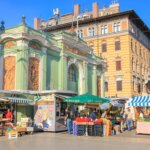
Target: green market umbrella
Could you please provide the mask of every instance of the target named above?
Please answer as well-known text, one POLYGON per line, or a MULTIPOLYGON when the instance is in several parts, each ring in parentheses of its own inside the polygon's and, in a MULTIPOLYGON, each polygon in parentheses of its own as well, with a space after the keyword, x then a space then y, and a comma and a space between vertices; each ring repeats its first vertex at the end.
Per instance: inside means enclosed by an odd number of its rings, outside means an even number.
POLYGON ((109 102, 109 99, 100 97, 94 95, 88 94, 84 94, 82 95, 76 96, 74 97, 66 98, 65 97, 64 102, 77 103, 104 103, 109 102))

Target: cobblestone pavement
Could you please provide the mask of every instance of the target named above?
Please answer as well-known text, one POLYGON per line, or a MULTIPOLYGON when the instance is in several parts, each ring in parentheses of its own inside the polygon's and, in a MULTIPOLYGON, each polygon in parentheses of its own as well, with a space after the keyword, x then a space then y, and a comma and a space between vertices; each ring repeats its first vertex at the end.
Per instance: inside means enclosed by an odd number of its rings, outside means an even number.
POLYGON ((47 150, 45 149, 52 150, 92 150, 97 149, 110 150, 150 150, 150 135, 136 135, 134 130, 130 132, 127 131, 123 133, 118 135, 107 137, 76 137, 68 135, 65 133, 41 133, 30 135, 25 135, 17 139, 9 140, 8 138, 4 137, 0 137, 0 150, 47 150))

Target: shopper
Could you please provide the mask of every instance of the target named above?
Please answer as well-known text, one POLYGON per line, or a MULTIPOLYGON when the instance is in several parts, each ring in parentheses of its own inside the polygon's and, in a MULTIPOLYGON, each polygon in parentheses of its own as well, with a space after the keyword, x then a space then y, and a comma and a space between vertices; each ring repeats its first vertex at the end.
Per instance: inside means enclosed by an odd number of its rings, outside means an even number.
POLYGON ((11 109, 7 109, 6 116, 7 119, 10 119, 11 122, 13 118, 13 115, 11 111, 9 110, 11 109))
POLYGON ((78 107, 77 107, 75 112, 75 116, 74 114, 75 118, 80 116, 79 115, 78 107))
POLYGON ((91 112, 89 118, 92 118, 90 119, 94 120, 96 119, 96 115, 94 110, 91 110, 91 112))
POLYGON ((128 131, 131 131, 131 124, 133 120, 133 114, 131 112, 130 107, 128 107, 126 115, 126 120, 128 131))
POLYGON ((67 124, 68 134, 71 134, 72 128, 72 121, 70 116, 70 112, 68 112, 66 117, 67 119, 67 124))

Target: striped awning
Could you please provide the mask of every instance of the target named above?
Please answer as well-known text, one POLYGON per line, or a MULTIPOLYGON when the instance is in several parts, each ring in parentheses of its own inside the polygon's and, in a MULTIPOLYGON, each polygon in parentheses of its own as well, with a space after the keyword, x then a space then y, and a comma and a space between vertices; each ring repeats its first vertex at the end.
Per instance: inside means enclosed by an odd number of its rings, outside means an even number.
POLYGON ((112 100, 110 103, 115 107, 122 107, 122 108, 126 106, 124 104, 117 102, 119 101, 112 100))
POLYGON ((9 97, 7 98, 11 101, 10 102, 14 103, 23 104, 33 104, 33 101, 28 99, 21 98, 9 97))
POLYGON ((134 97, 133 97, 131 102, 128 103, 128 106, 150 106, 150 96, 136 96, 134 97))

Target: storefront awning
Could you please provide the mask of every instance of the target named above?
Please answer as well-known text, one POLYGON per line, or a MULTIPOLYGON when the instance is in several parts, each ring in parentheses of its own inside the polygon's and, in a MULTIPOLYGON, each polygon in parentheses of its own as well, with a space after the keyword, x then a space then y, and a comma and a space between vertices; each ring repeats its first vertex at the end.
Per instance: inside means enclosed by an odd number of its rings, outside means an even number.
POLYGON ((128 103, 128 106, 142 106, 140 107, 145 106, 150 106, 150 96, 137 96, 133 97, 131 102, 128 103))
POLYGON ((9 97, 7 98, 11 101, 10 102, 14 103, 23 104, 33 104, 33 101, 28 99, 20 98, 9 97))

